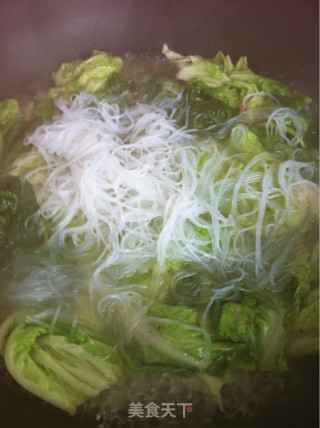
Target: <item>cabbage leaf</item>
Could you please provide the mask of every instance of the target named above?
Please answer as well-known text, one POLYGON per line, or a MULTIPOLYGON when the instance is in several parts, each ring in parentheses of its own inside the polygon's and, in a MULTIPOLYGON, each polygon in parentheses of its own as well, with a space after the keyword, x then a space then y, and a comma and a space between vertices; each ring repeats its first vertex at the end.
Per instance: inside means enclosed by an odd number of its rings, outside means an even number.
POLYGON ((19 383, 32 393, 71 414, 75 413, 77 407, 89 398, 93 398, 103 390, 116 383, 119 379, 123 372, 121 359, 116 349, 87 335, 79 329, 69 330, 63 325, 53 327, 45 322, 37 323, 29 316, 23 317, 19 314, 7 319, 5 323, 1 326, 0 335, 1 352, 4 357, 8 371, 19 383))

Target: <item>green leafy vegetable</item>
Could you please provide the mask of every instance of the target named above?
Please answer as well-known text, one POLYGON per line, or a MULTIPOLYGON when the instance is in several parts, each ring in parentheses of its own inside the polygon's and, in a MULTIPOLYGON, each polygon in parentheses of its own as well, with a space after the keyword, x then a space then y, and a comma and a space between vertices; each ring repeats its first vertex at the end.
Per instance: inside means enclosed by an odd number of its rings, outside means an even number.
POLYGON ((235 342, 241 342, 247 344, 249 355, 256 359, 260 369, 275 372, 280 372, 287 369, 287 365, 284 355, 285 346, 287 339, 283 324, 284 309, 279 306, 279 302, 277 302, 277 307, 270 307, 268 304, 260 305, 258 301, 250 299, 249 304, 243 303, 226 303, 223 307, 219 326, 221 334, 235 342))
POLYGON ((7 140, 10 142, 15 138, 20 128, 21 122, 20 115, 19 106, 17 101, 13 99, 7 99, 0 102, 0 166, 3 158, 6 156, 7 148, 7 140))
POLYGON ((7 319, 1 328, 0 335, 1 351, 4 357, 8 370, 15 379, 29 391, 71 414, 75 413, 77 407, 86 400, 95 396, 118 381, 123 371, 120 357, 114 348, 94 339, 81 331, 77 329, 65 336, 65 326, 60 334, 61 326, 53 329, 46 323, 38 324, 30 318, 18 315, 7 319))
POLYGON ((113 75, 120 72, 122 67, 122 62, 121 58, 112 56, 100 51, 95 50, 90 58, 83 61, 79 60, 67 63, 63 63, 57 72, 53 74, 53 77, 56 87, 51 89, 49 93, 52 97, 59 95, 66 97, 70 96, 73 93, 78 93, 82 91, 86 91, 90 93, 102 93, 108 90, 110 84, 110 80, 113 75))
POLYGON ((8 175, 0 175, 0 267, 4 267, 14 256, 17 257, 21 251, 30 251, 43 241, 45 232, 44 222, 37 223, 30 220, 27 228, 26 223, 30 218, 37 211, 38 207, 32 186, 28 183, 19 181, 19 178, 8 175))
POLYGON ((277 98, 281 104, 300 111, 307 104, 311 102, 310 98, 279 82, 272 79, 258 76, 248 68, 246 57, 241 57, 234 67, 229 56, 225 56, 221 51, 214 58, 204 59, 199 56, 190 56, 184 57, 169 50, 165 44, 162 53, 180 68, 176 78, 187 81, 200 80, 209 88, 212 96, 228 105, 232 108, 242 108, 244 96, 253 95, 248 102, 249 107, 261 107, 269 104, 269 100, 256 93, 261 92, 268 93, 277 98))

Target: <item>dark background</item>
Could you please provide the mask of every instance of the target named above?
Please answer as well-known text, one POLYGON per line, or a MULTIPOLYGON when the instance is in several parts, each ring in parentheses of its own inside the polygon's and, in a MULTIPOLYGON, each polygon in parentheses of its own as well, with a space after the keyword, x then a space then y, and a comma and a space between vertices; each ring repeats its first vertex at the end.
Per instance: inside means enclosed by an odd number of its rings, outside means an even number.
MULTIPOLYGON (((258 73, 273 77, 293 85, 314 99, 309 113, 314 117, 318 117, 319 68, 319 37, 318 0, 63 0, 0 0, 0 99, 12 96, 25 90, 28 85, 48 81, 51 74, 62 62, 87 57, 94 48, 116 53, 149 51, 160 52, 163 43, 167 43, 171 49, 183 54, 198 54, 211 57, 220 49, 235 61, 242 55, 248 56, 250 69, 258 73)), ((318 359, 312 358, 295 362, 298 381, 285 391, 285 398, 279 401, 275 399, 266 405, 252 421, 221 421, 221 426, 262 428, 267 427, 318 427, 318 359)), ((2 368, 0 372, 0 428, 72 427, 91 426, 88 421, 71 418, 31 395, 18 386, 2 368)))

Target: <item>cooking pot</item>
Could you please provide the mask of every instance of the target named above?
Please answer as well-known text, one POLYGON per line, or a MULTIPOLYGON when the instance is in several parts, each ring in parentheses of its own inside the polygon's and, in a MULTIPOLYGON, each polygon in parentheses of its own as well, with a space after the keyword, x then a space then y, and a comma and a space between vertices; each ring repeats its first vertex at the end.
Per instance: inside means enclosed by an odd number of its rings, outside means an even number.
MULTIPOLYGON (((314 99, 308 114, 315 119, 318 114, 318 2, 314 0, 161 0, 157 1, 139 0, 67 0, 26 0, 22 1, 0 0, 0 100, 30 90, 33 86, 50 81, 50 75, 62 62, 89 57, 92 50, 97 49, 122 55, 126 52, 160 52, 163 43, 167 43, 171 49, 182 54, 198 54, 204 56, 212 56, 220 49, 234 60, 244 55, 248 57, 250 68, 257 73, 278 79, 293 86, 314 99)), ((295 361, 296 378, 289 388, 285 388, 280 402, 271 401, 261 407, 261 411, 251 419, 225 420, 213 421, 211 426, 298 427, 317 426, 318 406, 318 361, 314 358, 295 361)), ((84 418, 73 418, 32 396, 17 385, 3 368, 0 377, 1 383, 0 418, 2 427, 94 427, 95 422, 84 418)))

